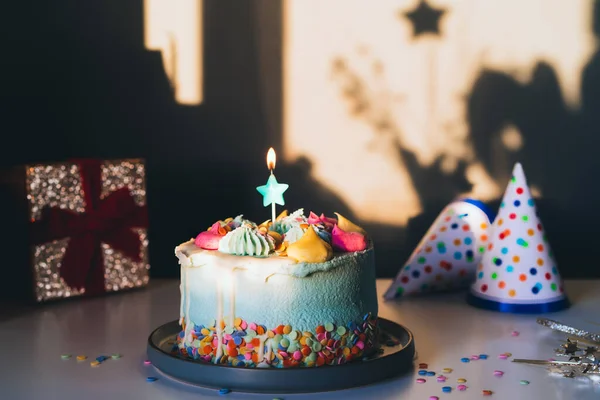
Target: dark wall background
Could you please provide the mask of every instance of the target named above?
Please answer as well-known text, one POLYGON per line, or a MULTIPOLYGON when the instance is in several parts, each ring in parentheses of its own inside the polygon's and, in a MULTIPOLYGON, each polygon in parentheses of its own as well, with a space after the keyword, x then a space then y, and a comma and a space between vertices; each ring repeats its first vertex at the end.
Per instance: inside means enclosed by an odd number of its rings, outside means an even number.
MULTIPOLYGON (((265 154, 267 147, 281 148, 281 113, 277 111, 281 105, 282 7, 279 1, 204 0, 204 103, 196 108, 175 104, 159 54, 143 48, 143 1, 58 0, 33 6, 14 1, 3 6, 0 28, 4 40, 0 76, 0 102, 2 142, 0 149, 0 168, 32 162, 59 161, 74 157, 142 157, 146 159, 152 273, 153 277, 176 277, 179 271, 172 251, 175 245, 194 236, 217 219, 243 213, 251 219, 262 220, 269 216, 254 188, 266 181, 265 154)), ((566 112, 552 67, 541 62, 531 83, 523 86, 501 71, 482 71, 469 98, 469 121, 475 148, 494 177, 517 159, 524 162, 531 182, 541 185, 546 195, 538 204, 564 277, 600 277, 600 267, 595 258, 600 222, 597 201, 600 84, 600 57, 596 54, 590 61, 584 76, 584 104, 580 115, 566 112), (528 143, 541 143, 509 157, 497 157, 497 137, 506 123, 516 123, 528 143)), ((379 276, 393 276, 441 209, 453 196, 436 193, 434 199, 427 200, 424 214, 412 220, 407 228, 364 224, 377 243, 379 276)), ((301 207, 328 212, 338 211, 353 217, 342 200, 312 179, 310 160, 302 159, 292 164, 278 163, 277 172, 292 187, 285 196, 290 209, 301 207)), ((417 170, 425 187, 432 175, 417 170)))

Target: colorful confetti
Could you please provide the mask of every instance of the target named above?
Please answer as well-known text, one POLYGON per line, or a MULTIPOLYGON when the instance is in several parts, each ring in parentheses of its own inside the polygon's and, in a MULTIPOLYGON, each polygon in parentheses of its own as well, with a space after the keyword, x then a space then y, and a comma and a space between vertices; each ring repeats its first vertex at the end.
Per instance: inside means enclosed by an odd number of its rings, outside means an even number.
POLYGON ((504 375, 504 372, 499 370, 495 370, 493 373, 494 376, 496 376, 500 377, 504 375))
POLYGON ((64 360, 70 359, 72 356, 69 354, 62 354, 61 357, 64 360))
POLYGON ((428 368, 428 364, 424 363, 420 363, 419 366, 420 369, 426 369, 428 368))
POLYGON ((520 380, 520 384, 523 385, 529 385, 530 382, 526 380, 520 380))
POLYGON ((419 369, 418 374, 423 376, 427 375, 427 370, 420 370, 419 369))
POLYGON ((225 395, 231 392, 231 390, 227 388, 223 388, 219 390, 219 394, 221 395, 225 395))
POLYGON ((426 379, 422 378, 420 378, 416 379, 417 384, 418 383, 422 383, 421 384, 426 382, 426 379))
POLYGON ((454 370, 451 368, 445 368, 441 371, 444 373, 450 373, 454 370))
POLYGON ((425 375, 430 376, 434 376, 437 374, 433 371, 427 371, 427 374, 425 375))
POLYGON ((145 360, 144 363, 144 365, 151 365, 152 364, 151 361, 147 360, 145 360))
POLYGON ((461 384, 457 386, 457 389, 460 391, 465 391, 467 388, 467 386, 463 384, 461 384))
MULTIPOLYGON (((521 334, 517 331, 513 331, 511 334, 511 336, 516 337, 520 335, 521 334)), ((537 273, 533 273, 534 276, 537 273)), ((534 270, 536 269, 531 269, 534 270)), ((531 274, 531 271, 530 272, 531 274)))
POLYGON ((482 390, 482 394, 485 396, 490 396, 494 393, 490 390, 482 390))
POLYGON ((116 354, 112 354, 111 357, 112 359, 117 360, 115 359, 120 359, 122 357, 121 354, 115 353, 116 354))
POLYGON ((459 383, 465 383, 468 381, 464 378, 458 378, 457 381, 459 383))
POLYGON ((85 355, 79 355, 76 357, 77 361, 83 361, 87 359, 88 357, 85 355))
POLYGON ((101 363, 97 361, 92 361, 90 364, 91 367, 96 367, 100 365, 101 363))
POLYGON ((470 362, 470 358, 464 357, 465 358, 461 358, 461 362, 465 363, 469 363, 470 362))
POLYGON ((441 375, 436 378, 437 382, 446 382, 447 379, 448 378, 442 375, 441 375))
POLYGON ((146 381, 149 382, 154 382, 158 380, 158 378, 153 376, 150 376, 146 378, 146 381))
POLYGON ((442 386, 442 391, 445 393, 450 393, 452 391, 452 387, 448 386, 444 386, 443 388, 442 386))

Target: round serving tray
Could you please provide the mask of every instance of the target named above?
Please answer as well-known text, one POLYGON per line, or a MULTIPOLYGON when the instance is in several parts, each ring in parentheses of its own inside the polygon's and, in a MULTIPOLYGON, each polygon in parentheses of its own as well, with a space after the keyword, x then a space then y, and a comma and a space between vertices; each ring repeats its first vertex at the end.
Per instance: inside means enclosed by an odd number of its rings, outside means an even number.
POLYGON ((324 366, 316 368, 245 368, 211 364, 186 358, 172 353, 173 344, 181 328, 176 320, 159 327, 149 335, 147 348, 148 358, 157 369, 173 379, 204 387, 215 388, 224 388, 246 392, 273 393, 290 393, 330 391, 366 385, 392 378, 411 370, 415 354, 415 347, 412 333, 402 326, 386 319, 378 318, 381 335, 382 352, 370 358, 334 366, 324 366))

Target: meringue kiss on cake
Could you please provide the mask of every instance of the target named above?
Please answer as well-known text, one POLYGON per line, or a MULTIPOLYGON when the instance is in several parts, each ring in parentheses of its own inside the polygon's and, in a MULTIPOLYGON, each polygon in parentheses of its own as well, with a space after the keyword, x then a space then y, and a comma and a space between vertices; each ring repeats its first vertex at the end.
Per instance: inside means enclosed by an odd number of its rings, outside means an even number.
POLYGON ((377 303, 373 246, 364 230, 339 214, 333 218, 311 212, 307 217, 301 209, 291 214, 283 212, 275 220, 257 224, 240 216, 216 222, 195 238, 176 247, 175 252, 181 267, 181 292, 180 323, 182 327, 177 343, 179 354, 204 362, 242 367, 312 367, 341 364, 354 360, 359 360, 377 350, 377 303))

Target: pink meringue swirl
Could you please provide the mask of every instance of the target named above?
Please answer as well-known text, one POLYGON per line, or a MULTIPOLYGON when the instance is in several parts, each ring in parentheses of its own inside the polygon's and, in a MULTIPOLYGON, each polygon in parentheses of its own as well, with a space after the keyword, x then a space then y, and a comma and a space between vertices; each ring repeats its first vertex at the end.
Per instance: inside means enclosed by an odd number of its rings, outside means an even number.
POLYGON ((226 236, 227 230, 222 227, 221 226, 220 222, 216 222, 206 231, 202 232, 196 237, 195 241, 195 245, 203 249, 210 250, 217 250, 222 237, 226 236))
POLYGON ((365 250, 368 246, 368 242, 366 236, 358 232, 344 232, 337 224, 333 227, 332 234, 332 245, 335 250, 345 252, 353 252, 365 250))

